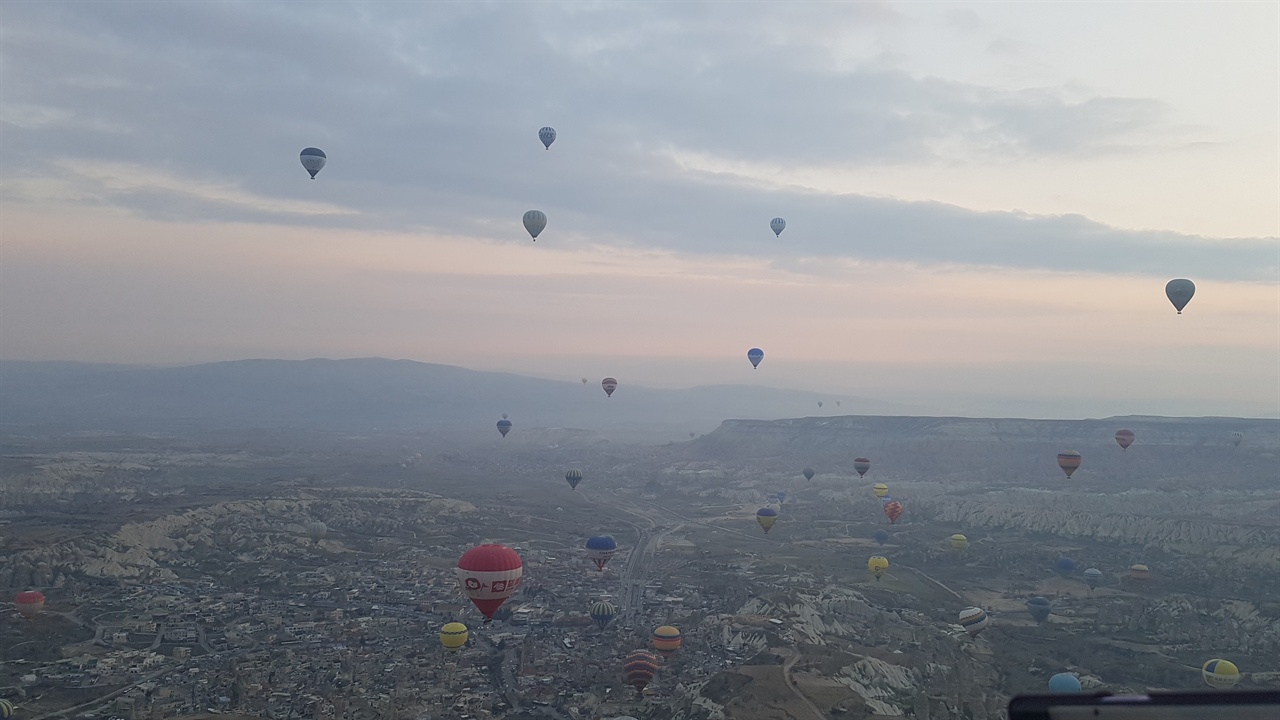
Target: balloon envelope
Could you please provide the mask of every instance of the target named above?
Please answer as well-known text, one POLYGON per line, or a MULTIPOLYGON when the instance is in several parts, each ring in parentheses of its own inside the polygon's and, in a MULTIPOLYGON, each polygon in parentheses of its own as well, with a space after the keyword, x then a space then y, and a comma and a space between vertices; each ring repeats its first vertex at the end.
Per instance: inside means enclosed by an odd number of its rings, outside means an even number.
POLYGON ((890 532, 880 529, 875 531, 873 536, 877 543, 882 546, 890 539, 890 532))
POLYGON ((960 550, 966 549, 968 545, 968 541, 966 536, 962 534, 953 534, 949 539, 952 548, 960 550))
POLYGON ((1077 693, 1081 692, 1082 688, 1080 680, 1075 674, 1069 673, 1059 673, 1051 677, 1048 684, 1049 690, 1056 693, 1077 693))
POLYGON ((317 148, 309 147, 302 150, 300 154, 300 160, 305 170, 309 173, 312 180, 314 180, 316 175, 325 165, 327 161, 327 157, 323 151, 317 148))
POLYGON ((496 426, 502 437, 505 437, 512 428, 512 422, 506 419, 502 419, 497 422, 496 426))
POLYGON ((1080 453, 1073 451, 1062 451, 1057 456, 1057 462, 1060 467, 1069 479, 1076 469, 1080 467, 1082 460, 1080 453))
POLYGON ((327 525, 320 521, 313 521, 306 524, 307 533, 313 540, 317 541, 326 536, 328 529, 327 525))
POLYGON ((617 544, 613 536, 603 535, 589 538, 586 543, 586 549, 588 558, 594 562, 599 570, 603 571, 604 567, 617 551, 617 544))
POLYGON ((28 619, 32 619, 41 612, 45 604, 45 598, 41 592, 32 590, 33 591, 24 591, 17 594, 14 601, 16 608, 21 615, 28 619))
POLYGON ((1230 438, 1234 446, 1237 447, 1239 446, 1244 438, 1244 433, 1239 431, 1234 431, 1230 433, 1230 438))
POLYGON ((610 602, 606 601, 600 601, 593 604, 590 609, 590 618, 597 624, 599 628, 604 629, 617 614, 617 607, 610 602))
POLYGON ((969 607, 960 611, 958 616, 959 624, 967 631, 970 636, 976 636, 990 624, 990 618, 988 614, 980 608, 974 607, 969 607))
POLYGON ((576 488, 583 478, 583 473, 577 469, 573 469, 566 472, 565 479, 573 490, 576 488))
POLYGON ((889 490, 886 484, 882 483, 877 483, 873 489, 876 496, 877 497, 882 499, 888 495, 889 490))
POLYGON ((549 146, 556 140, 556 132, 553 127, 545 126, 539 130, 538 135, 539 139, 543 143, 545 148, 549 149, 549 146))
POLYGON ((1130 567, 1130 571, 1129 575, 1131 579, 1139 581, 1147 581, 1150 577, 1150 568, 1144 564, 1135 564, 1130 567))
POLYGON ((859 457, 854 459, 854 468, 860 478, 864 476, 866 472, 868 472, 871 466, 871 461, 867 458, 863 457, 859 457))
POLYGON ((871 556, 868 561, 868 569, 875 577, 878 582, 889 567, 889 563, 888 559, 882 556, 871 556))
POLYGON ((1060 572, 1067 573, 1074 571, 1075 567, 1074 562, 1070 557, 1059 557, 1055 564, 1056 569, 1060 572))
POLYGON ((624 673, 627 683, 634 687, 638 695, 642 694, 643 690, 654 678, 659 667, 659 661, 655 655, 645 650, 635 650, 628 654, 624 661, 624 673))
POLYGON ((1132 445, 1135 439, 1135 435, 1133 431, 1128 429, 1121 429, 1116 432, 1114 437, 1117 444, 1124 450, 1125 450, 1132 445))
POLYGON ((1083 575, 1086 582, 1091 589, 1096 588, 1101 582, 1103 578, 1103 574, 1102 571, 1096 568, 1089 568, 1084 571, 1083 575))
POLYGON ((467 626, 459 622, 452 622, 443 626, 439 635, 442 646, 447 650, 452 651, 456 651, 466 645, 469 636, 469 632, 467 626))
POLYGON ((502 604, 515 593, 521 583, 523 568, 521 559, 515 551, 501 544, 484 544, 472 548, 460 557, 456 570, 459 586, 485 618, 487 623, 502 604))
POLYGON ((1192 281, 1185 279, 1175 279, 1169 281, 1166 286, 1166 295, 1180 315, 1195 293, 1195 286, 1192 281))
POLYGON ((748 359, 754 368, 758 368, 758 366, 763 359, 764 353, 762 349, 758 348, 751 348, 747 353, 748 359))
POLYGON ((771 229, 775 232, 775 236, 780 236, 780 233, 786 228, 786 220, 780 217, 775 217, 770 222, 771 229))
POLYGON ((1211 687, 1220 689, 1233 687, 1239 682, 1240 674, 1236 665, 1230 661, 1222 659, 1211 659, 1202 666, 1202 676, 1207 684, 1211 687))
POLYGON ((657 628, 653 633, 651 640, 653 646, 656 651, 664 657, 669 658, 681 647, 682 642, 681 633, 676 627, 665 625, 657 628))
POLYGON ((539 234, 545 229, 547 222, 547 217, 543 212, 536 210, 528 210, 523 217, 523 225, 535 241, 539 234))
POLYGON ((615 378, 607 377, 603 379, 601 384, 604 391, 608 397, 611 397, 618 386, 618 382, 615 378))
POLYGON ((1051 613, 1052 603, 1046 598, 1037 596, 1026 601, 1026 607, 1028 611, 1037 622, 1045 622, 1051 613))
POLYGON ((758 523, 767 534, 777 521, 778 513, 775 509, 767 507, 761 508, 757 511, 756 518, 758 523))
POLYGON ((903 513, 903 506, 897 500, 891 500, 883 505, 884 514, 890 519, 891 524, 897 523, 895 522, 903 513))
POLYGON ((812 480, 816 473, 813 468, 807 467, 803 469, 802 473, 807 480, 812 480))

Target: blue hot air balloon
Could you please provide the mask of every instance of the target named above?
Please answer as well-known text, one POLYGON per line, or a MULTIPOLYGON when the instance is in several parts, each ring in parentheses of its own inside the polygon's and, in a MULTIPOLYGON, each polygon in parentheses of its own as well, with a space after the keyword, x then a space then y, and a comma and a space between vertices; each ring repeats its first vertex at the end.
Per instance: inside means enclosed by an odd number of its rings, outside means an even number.
POLYGON ((498 430, 504 439, 512 427, 512 422, 505 418, 498 421, 496 425, 498 430))
POLYGON ((1075 562, 1069 557, 1064 556, 1057 559, 1055 566, 1059 573, 1069 574, 1075 570, 1075 562))
POLYGON ((1083 690, 1079 677, 1072 673, 1059 673, 1052 676, 1049 681, 1048 685, 1050 692, 1059 693, 1079 693, 1083 690))
POLYGON ((780 236, 780 233, 786 228, 786 221, 780 217, 775 217, 770 222, 770 228, 775 232, 775 236, 780 236))
POLYGON ((883 546, 890 538, 890 534, 887 530, 879 529, 874 534, 874 538, 879 545, 883 546))
POLYGON ((1028 611, 1037 622, 1042 622, 1046 621, 1051 613, 1052 606, 1051 601, 1043 597, 1037 596, 1026 601, 1026 607, 1028 611))
POLYGON ((538 136, 541 142, 544 144, 545 148, 549 149, 550 145, 555 141, 557 134, 554 128, 547 126, 543 126, 538 132, 538 136))
POLYGON ((327 157, 323 151, 317 148, 311 147, 307 147, 300 152, 300 160, 306 171, 309 172, 311 179, 314 180, 316 176, 325 165, 327 161, 327 157))
POLYGON ((764 357, 764 353, 762 349, 758 348, 752 348, 747 352, 747 356, 754 368, 758 368, 758 366, 764 357))
POLYGON ((617 544, 614 538, 608 535, 590 537, 586 543, 587 556, 596 564, 598 569, 603 571, 604 567, 617 551, 617 544))

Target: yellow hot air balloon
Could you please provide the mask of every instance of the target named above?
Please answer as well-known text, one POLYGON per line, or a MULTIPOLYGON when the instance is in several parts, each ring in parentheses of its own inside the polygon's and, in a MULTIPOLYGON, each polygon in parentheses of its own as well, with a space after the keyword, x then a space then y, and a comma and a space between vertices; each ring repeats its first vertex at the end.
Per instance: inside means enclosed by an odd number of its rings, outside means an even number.
POLYGON ((1235 686, 1241 677, 1236 665, 1228 660, 1220 659, 1211 659, 1202 666, 1202 674, 1205 681, 1210 687, 1221 689, 1229 688, 1235 686))
POLYGON ((868 561, 868 570, 873 573, 878 582, 889 567, 889 561, 884 556, 872 556, 868 561))
POLYGON ((653 633, 651 642, 655 650, 665 658, 669 658, 682 646, 682 639, 680 631, 676 628, 668 625, 664 625, 657 628, 653 633))
POLYGON ((756 517, 758 523, 767 534, 777 521, 778 517, 778 511, 770 507, 758 509, 756 517))
POLYGON ((950 538, 951 547, 958 550, 966 549, 968 545, 968 541, 966 536, 962 534, 953 534, 950 538))
POLYGON ((468 628, 462 623, 458 622, 451 622, 443 626, 439 635, 442 646, 447 650, 451 652, 455 652, 465 646, 468 640, 469 634, 468 628))
POLYGON ((884 498, 889 494, 889 490, 886 484, 882 483, 877 483, 874 487, 874 492, 877 498, 884 498))

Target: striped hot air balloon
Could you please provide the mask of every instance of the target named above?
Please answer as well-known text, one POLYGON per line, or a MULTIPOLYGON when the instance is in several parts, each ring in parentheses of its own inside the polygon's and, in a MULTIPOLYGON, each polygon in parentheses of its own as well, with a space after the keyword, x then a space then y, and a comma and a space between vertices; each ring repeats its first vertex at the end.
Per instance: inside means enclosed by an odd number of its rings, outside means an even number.
POLYGON ((485 618, 486 623, 490 622, 493 615, 504 602, 516 592, 522 580, 523 568, 521 559, 515 551, 501 544, 487 544, 474 547, 463 554, 458 563, 456 572, 460 587, 485 618))
POLYGON ((983 609, 976 607, 968 607, 960 611, 958 617, 960 625, 967 631, 970 636, 976 636, 982 632, 990 623, 990 617, 983 609))
POLYGON ((554 142, 557 136, 555 129, 549 126, 543 126, 538 132, 539 140, 543 143, 545 148, 549 150, 550 145, 554 142))
POLYGON ((570 485, 571 489, 576 489, 576 488, 583 478, 583 473, 577 469, 572 469, 566 472, 565 477, 566 482, 570 485))
POLYGON ((604 391, 608 397, 611 397, 618 386, 618 381, 612 377, 607 377, 603 379, 601 384, 604 391))
POLYGON ((890 499, 883 504, 883 510, 885 514, 893 525, 896 521, 903 513, 903 507, 900 502, 890 499))
POLYGON ((617 616, 618 610, 616 606, 610 602, 601 600, 592 604, 589 613, 592 620, 597 624, 600 629, 603 629, 617 616))
POLYGON ((441 630, 439 636, 442 646, 447 650, 451 652, 455 652, 465 646, 469 637, 469 632, 467 626, 459 622, 451 622, 444 625, 441 630))
POLYGON ((665 658, 670 658, 681 647, 682 641, 681 633, 677 628, 667 625, 656 628, 652 635, 651 642, 655 650, 665 658))
POLYGON ((1059 466, 1069 479, 1078 467, 1080 467, 1082 460, 1080 453, 1073 451, 1064 451, 1057 454, 1057 461, 1059 466))
POLYGON ((862 457, 856 457, 853 465, 860 478, 864 476, 869 470, 871 466, 871 462, 868 458, 862 457))
POLYGON ((1150 570, 1148 566, 1144 564, 1135 564, 1130 566, 1129 576, 1132 581, 1144 582, 1150 579, 1150 570))
POLYGON ((14 715, 16 708, 9 700, 4 699, 0 699, 0 719, 6 719, 10 718, 14 715))
POLYGON ((885 498, 889 494, 889 490, 886 484, 882 483, 877 483, 873 488, 875 496, 881 499, 885 498))
POLYGON ((307 147, 302 150, 300 154, 300 160, 305 169, 309 174, 311 179, 314 180, 316 175, 323 169, 327 162, 327 155, 321 150, 314 147, 307 147))
POLYGON ((659 668, 658 658, 653 654, 644 650, 634 650, 625 657, 624 664, 624 673, 627 683, 634 687, 638 696, 642 695, 645 687, 653 680, 659 668))

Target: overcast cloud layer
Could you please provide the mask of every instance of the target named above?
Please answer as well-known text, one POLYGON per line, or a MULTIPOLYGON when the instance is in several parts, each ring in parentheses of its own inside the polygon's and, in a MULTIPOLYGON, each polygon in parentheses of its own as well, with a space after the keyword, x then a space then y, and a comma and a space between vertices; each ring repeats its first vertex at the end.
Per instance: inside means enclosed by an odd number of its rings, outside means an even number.
MULTIPOLYGON (((254 228, 262 243, 306 254, 305 228, 364 243, 372 232, 422 238, 423 252, 441 252, 433 237, 529 246, 519 217, 533 207, 551 219, 536 246, 580 255, 657 251, 713 268, 742 259, 798 282, 824 283, 853 267, 973 273, 971 284, 1009 270, 1079 278, 1130 278, 1159 302, 1168 277, 1260 285, 1271 299, 1280 275, 1276 157, 1276 6, 1266 4, 1155 6, 1040 5, 1039 11, 978 4, 797 4, 227 3, 9 3, 0 12, 0 198, 12 218, 4 227, 8 282, 4 356, 93 359, 161 359, 213 359, 244 351, 274 356, 392 353, 378 342, 243 342, 245 328, 194 353, 159 349, 167 332, 128 329, 140 344, 126 358, 39 334, 67 319, 39 297, 61 275, 110 272, 73 245, 39 243, 39 215, 134 217, 140 244, 109 243, 118 257, 155 251, 143 234, 213 225, 254 228), (307 182, 296 153, 310 144, 325 149, 330 161, 315 183, 307 182), (550 152, 537 143, 536 129, 549 123, 560 133, 550 152), (1083 32, 1079 57, 1058 46, 1058 35, 1083 32), (789 222, 781 239, 767 229, 774 215, 789 222)), ((1274 383, 1276 353, 1266 352, 1273 307, 1247 333, 1263 346, 1252 379, 1274 383)), ((406 256, 406 272, 461 272, 467 250, 423 264, 406 256)), ((240 262, 280 270, 290 264, 249 247, 240 262)), ((128 272, 131 288, 163 264, 141 259, 128 272)), ((510 280, 496 277, 476 293, 494 295, 510 280)), ((160 326, 182 326, 191 319, 175 310, 160 326)), ((548 333, 542 355, 571 338, 548 333)), ((483 351, 478 347, 447 359, 465 364, 483 351)), ((401 350, 419 360, 441 360, 414 347, 401 350)), ((378 293, 386 278, 359 285, 378 293)))

